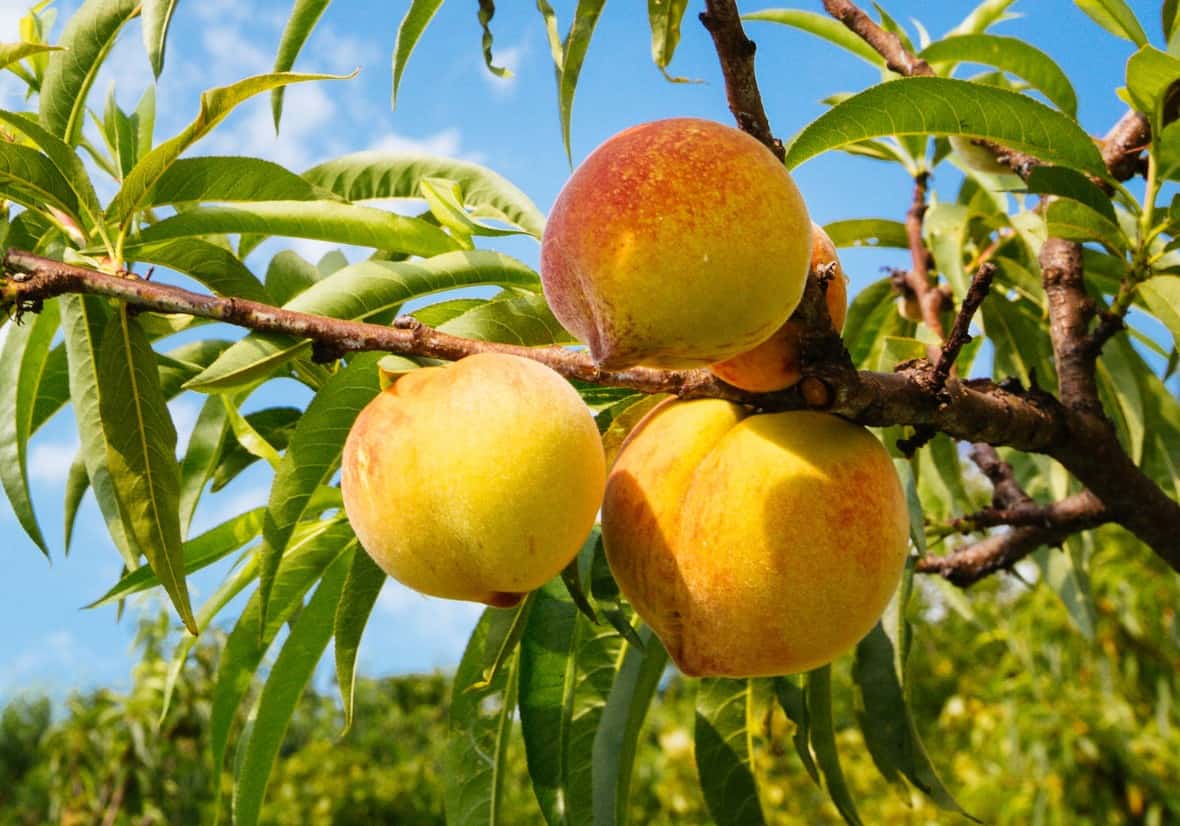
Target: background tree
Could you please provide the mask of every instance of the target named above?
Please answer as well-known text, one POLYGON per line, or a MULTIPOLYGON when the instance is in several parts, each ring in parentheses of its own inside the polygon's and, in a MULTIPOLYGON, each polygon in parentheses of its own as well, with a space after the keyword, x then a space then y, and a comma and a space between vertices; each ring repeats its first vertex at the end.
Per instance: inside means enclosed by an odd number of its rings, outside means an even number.
MULTIPOLYGON (((733 1, 708 0, 700 19, 713 38, 736 122, 793 167, 826 151, 846 151, 902 166, 913 182, 904 221, 858 216, 826 226, 838 246, 872 242, 909 250, 911 266, 871 285, 853 299, 842 341, 827 328, 821 285, 812 282, 796 317, 805 329, 801 388, 773 394, 745 394, 699 371, 598 370, 551 317, 531 267, 492 248, 505 233, 539 236, 545 219, 522 191, 486 168, 453 159, 366 154, 341 157, 297 174, 260 159, 186 156, 239 102, 268 91, 279 124, 285 85, 340 78, 288 72, 326 3, 296 3, 271 73, 208 91, 188 128, 156 143, 153 94, 128 113, 111 101, 98 120, 98 145, 83 130, 92 80, 125 23, 140 13, 151 66, 160 73, 172 3, 88 0, 49 47, 43 9, 34 10, 2 60, 28 84, 36 112, 0 112, 9 141, 0 143, 0 193, 11 203, 0 302, 14 316, 0 359, 0 480, 26 533, 47 552, 27 489, 27 440, 61 406, 73 404, 82 447, 68 488, 67 515, 91 488, 129 572, 101 602, 160 585, 191 633, 206 629, 233 597, 258 583, 219 656, 208 721, 213 777, 234 751, 230 804, 237 822, 257 822, 273 765, 304 686, 333 638, 346 727, 355 721, 356 648, 384 576, 357 546, 333 484, 348 423, 378 390, 380 353, 392 353, 395 370, 494 349, 539 360, 573 381, 615 445, 655 393, 726 398, 766 410, 817 407, 879 429, 910 492, 914 554, 893 609, 846 663, 790 679, 694 682, 694 742, 703 803, 718 823, 756 823, 774 817, 761 760, 789 728, 797 755, 848 822, 859 822, 850 775, 841 767, 831 689, 851 684, 862 744, 884 777, 950 811, 962 811, 921 742, 913 709, 925 690, 956 708, 913 668, 916 572, 965 587, 1034 555, 1034 574, 1059 594, 1080 632, 1093 639, 1104 617, 1151 587, 1134 574, 1110 602, 1095 601, 1090 575, 1109 548, 1134 548, 1138 568, 1173 580, 1180 563, 1180 406, 1165 385, 1177 362, 1180 294, 1174 192, 1180 59, 1153 46, 1124 0, 1079 3, 1106 30, 1137 43, 1120 95, 1131 108, 1098 143, 1079 127, 1072 83, 1039 49, 986 33, 1012 3, 987 0, 944 38, 911 37, 882 10, 875 21, 854 3, 826 0, 825 11, 767 10, 751 16, 807 30, 882 68, 882 83, 832 100, 831 109, 785 144, 775 138, 758 92, 753 50, 733 1), (275 468, 269 504, 191 538, 188 530, 202 494, 261 459, 275 468), (288 252, 275 255, 260 279, 243 260, 268 236, 308 237, 371 249, 370 258, 316 268, 288 252), (242 403, 281 378, 294 378, 315 394, 305 408, 271 407, 243 416, 242 403), (166 402, 184 387, 208 397, 180 460, 166 402), (204 605, 192 607, 185 575, 235 553, 239 562, 204 605), (936 198, 930 173, 953 162, 965 171, 959 189, 936 198), (132 270, 150 264, 191 278, 208 292, 194 292, 132 270), (412 217, 357 202, 417 198, 426 210, 412 217), (500 288, 491 298, 447 300, 445 292, 473 284, 500 288), (205 335, 211 320, 251 329, 237 342, 205 335), (968 81, 951 77, 962 62, 993 69, 968 81), (91 172, 115 181, 115 194, 103 204, 91 172), (443 297, 406 316, 401 306, 424 296, 443 297), (258 670, 271 647, 278 651, 268 674, 258 670), (183 331, 184 343, 166 350, 165 338, 183 331), (973 323, 990 346, 972 346, 973 323)), ((549 822, 626 820, 643 720, 665 670, 666 654, 620 599, 594 535, 567 572, 511 611, 489 610, 476 628, 455 677, 441 774, 448 822, 494 821, 508 789, 504 771, 519 730, 539 811, 549 822)), ((1160 819, 1175 809, 1158 762, 1125 750, 1104 717, 1074 732, 1117 781, 1096 787, 1137 815, 1160 819)), ((552 45, 567 152, 573 93, 603 3, 580 0, 563 39, 548 3, 537 4, 552 45)), ((656 65, 668 68, 687 3, 649 3, 656 65)), ((439 2, 411 2, 394 45, 394 88, 439 2)), ((1175 615, 1148 632, 1126 621, 1110 633, 1157 646, 1156 662, 1174 661, 1175 615)), ((162 686, 163 715, 171 712, 194 637, 179 641, 162 686)), ((1161 738, 1169 738, 1171 674, 1159 668, 1154 699, 1161 738)), ((492 2, 480 2, 484 54, 493 71, 492 2)), ((118 772, 111 787, 81 792, 91 802, 132 788, 118 772)), ((944 588, 931 607, 979 608, 944 588)), ((1163 4, 1162 42, 1173 42, 1178 12, 1163 4)), ((114 768, 138 744, 132 735, 102 760, 114 768)), ((1013 629, 1012 664, 1036 657, 1013 629)), ((1143 687, 1132 678, 1119 687, 1132 697, 1143 687)), ((1050 790, 1042 805, 1068 805, 1050 790)))

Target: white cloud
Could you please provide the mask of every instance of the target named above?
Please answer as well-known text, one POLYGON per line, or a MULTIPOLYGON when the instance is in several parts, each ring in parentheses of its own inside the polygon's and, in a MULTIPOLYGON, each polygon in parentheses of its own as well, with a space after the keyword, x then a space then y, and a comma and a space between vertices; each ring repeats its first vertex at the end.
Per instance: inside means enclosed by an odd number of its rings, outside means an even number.
POLYGON ((214 154, 249 155, 266 158, 292 169, 301 170, 324 157, 326 148, 321 138, 337 114, 337 107, 324 85, 312 83, 289 87, 286 93, 280 134, 276 136, 268 96, 262 96, 243 106, 244 116, 237 118, 213 133, 203 144, 203 152, 214 154))
POLYGON ((420 138, 416 138, 392 132, 386 134, 376 139, 370 146, 371 151, 402 153, 416 152, 436 155, 457 156, 460 150, 461 135, 458 129, 451 127, 420 138))
POLYGON ((67 477, 71 466, 79 448, 77 438, 71 440, 42 442, 32 444, 28 461, 30 478, 40 481, 55 483, 63 482, 67 477))

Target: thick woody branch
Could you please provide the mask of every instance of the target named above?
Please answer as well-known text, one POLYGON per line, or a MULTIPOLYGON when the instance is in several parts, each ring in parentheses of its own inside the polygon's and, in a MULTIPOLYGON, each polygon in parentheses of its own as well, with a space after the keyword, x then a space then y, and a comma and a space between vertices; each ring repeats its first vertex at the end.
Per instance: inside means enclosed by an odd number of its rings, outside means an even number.
POLYGON ((772 134, 759 91, 754 68, 756 44, 746 36, 736 4, 733 0, 706 0, 706 12, 700 14, 699 19, 712 37, 724 77, 729 107, 739 127, 763 143, 782 161, 785 157, 783 143, 772 134))
POLYGON ((1061 399, 1068 408, 1089 410, 1101 414, 1095 373, 1095 355, 1087 341, 1089 324, 1094 314, 1093 302, 1085 291, 1081 247, 1079 243, 1050 237, 1042 246, 1039 258, 1050 317, 1050 329, 1061 399))
POLYGON ((1104 162, 1115 179, 1122 181, 1129 179, 1142 170, 1142 155, 1151 140, 1151 130, 1147 118, 1141 113, 1129 109, 1104 138, 1101 152, 1104 162))

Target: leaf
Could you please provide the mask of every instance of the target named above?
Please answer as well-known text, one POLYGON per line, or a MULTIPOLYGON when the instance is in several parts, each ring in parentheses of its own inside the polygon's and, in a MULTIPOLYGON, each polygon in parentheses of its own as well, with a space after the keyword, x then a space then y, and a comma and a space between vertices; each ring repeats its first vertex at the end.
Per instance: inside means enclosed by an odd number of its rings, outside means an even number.
POLYGON ((530 778, 544 817, 551 826, 590 826, 593 822, 592 745, 614 676, 622 640, 608 628, 593 625, 581 614, 561 584, 553 580, 536 593, 521 642, 519 690, 519 708, 530 778))
POLYGON ((80 221, 77 197, 73 189, 48 157, 30 148, 0 140, 0 195, 30 209, 46 212, 46 207, 56 208, 76 221, 80 221))
MULTIPOLYGON (((273 71, 277 73, 286 72, 292 68, 299 53, 309 37, 316 24, 329 4, 330 0, 297 0, 285 26, 276 55, 273 71)), ((285 88, 279 87, 271 91, 272 114, 276 133, 278 134, 285 88)))
POLYGON ((1034 374, 1041 386, 1054 390, 1056 378, 1051 359, 1052 349, 1042 322, 1041 312, 1026 300, 1012 301, 992 291, 981 305, 980 315, 984 329, 994 349, 994 376, 1016 376, 1027 388, 1034 374))
POLYGON ((1077 103, 1076 94, 1066 74, 1046 53, 1017 38, 983 34, 965 34, 945 38, 930 45, 919 54, 930 64, 943 64, 949 69, 960 63, 976 63, 991 66, 1020 77, 1042 93, 1068 116, 1076 117, 1077 103))
POLYGON ((698 683, 695 720, 695 756, 698 776, 708 809, 718 826, 755 826, 765 823, 757 792, 757 786, 753 771, 751 734, 753 711, 752 680, 703 679, 698 683))
POLYGON ((833 222, 822 227, 837 247, 861 246, 880 247, 894 247, 902 249, 908 249, 909 244, 904 223, 885 219, 852 219, 833 222))
POLYGON ((592 753, 593 811, 595 826, 625 826, 628 820, 630 786, 639 734, 660 679, 668 662, 668 655, 659 640, 648 627, 643 626, 637 631, 642 647, 625 644, 617 671, 594 738, 592 753))
POLYGON ((106 216, 125 232, 151 191, 182 153, 211 131, 241 103, 257 94, 294 83, 332 79, 346 79, 340 76, 320 74, 279 73, 253 76, 222 87, 211 89, 202 93, 200 111, 195 119, 176 136, 162 143, 141 158, 124 179, 121 187, 108 206, 106 216))
POLYGON ((200 496, 219 463, 222 444, 228 427, 226 412, 220 398, 213 396, 206 398, 191 432, 180 467, 181 479, 178 510, 180 519, 182 536, 187 536, 200 496))
POLYGON ((62 322, 69 368, 70 390, 86 473, 110 535, 129 570, 139 567, 139 551, 124 528, 108 464, 108 422, 101 413, 102 399, 111 389, 100 377, 98 368, 99 348, 109 322, 110 311, 106 300, 97 296, 69 295, 61 297, 62 322))
POLYGON ((144 0, 142 6, 142 15, 143 21, 142 34, 145 48, 155 76, 159 77, 163 69, 166 40, 172 17, 178 0, 144 0))
POLYGON ((906 338, 914 336, 915 324, 902 318, 895 307, 896 298, 890 278, 886 277, 874 282, 857 294, 849 306, 842 335, 854 364, 866 368, 873 368, 877 363, 886 339, 890 337, 906 338))
MULTIPOLYGON (((251 430, 277 451, 285 450, 297 423, 304 412, 302 408, 284 406, 264 408, 246 415, 245 419, 251 430)), ((219 463, 213 475, 212 491, 217 492, 248 467, 260 459, 240 444, 230 430, 226 435, 219 452, 219 463)))
POLYGON ((391 102, 391 108, 396 108, 397 93, 405 66, 419 39, 427 26, 442 4, 442 0, 411 0, 410 5, 398 28, 393 53, 393 78, 391 102))
POLYGON ((648 0, 648 15, 652 38, 652 58, 658 68, 665 72, 672 59, 679 42, 682 22, 687 6, 687 0, 648 0))
MULTIPOLYGON (((196 572, 216 562, 248 544, 260 534, 263 520, 263 508, 256 508, 233 517, 184 543, 183 554, 183 569, 186 575, 196 572)), ((160 585, 160 581, 150 566, 144 565, 126 574, 102 596, 84 607, 89 609, 99 607, 160 585)))
MULTIPOLYGON (((305 290, 285 305, 287 309, 345 319, 367 320, 399 306, 409 299, 464 286, 485 285, 514 286, 539 291, 539 277, 528 266, 512 258, 491 251, 461 251, 412 262, 362 261, 340 270, 305 290)), ((254 333, 238 341, 188 384, 193 389, 218 390, 240 386, 311 349, 308 342, 284 336, 254 333)))
POLYGON ((268 501, 263 530, 264 542, 260 554, 260 583, 258 592, 260 615, 265 623, 268 613, 268 601, 281 560, 297 524, 304 519, 309 504, 316 490, 329 482, 338 468, 345 440, 355 418, 380 390, 376 366, 381 354, 361 354, 331 379, 312 400, 298 423, 274 476, 268 501))
POLYGON ((1140 47, 1147 43, 1147 37, 1134 13, 1124 0, 1075 0, 1076 5, 1097 24, 1116 36, 1133 42, 1140 47))
POLYGON ((798 684, 798 677, 793 675, 772 678, 776 699, 790 721, 795 724, 795 731, 792 738, 795 750, 808 774, 818 787, 822 784, 810 748, 810 725, 805 692, 804 688, 798 684))
POLYGON ((1058 199, 1050 203, 1047 214, 1048 231, 1051 236, 1071 240, 1100 242, 1116 256, 1127 249, 1128 241, 1121 228, 1115 223, 1090 207, 1078 201, 1066 199, 1058 199))
POLYGON ((179 213, 150 226, 140 234, 139 241, 146 244, 167 239, 216 234, 253 233, 313 239, 390 250, 427 257, 457 249, 459 245, 441 230, 424 221, 373 208, 327 201, 258 201, 232 206, 202 206, 179 213))
POLYGON ((1134 108, 1148 116, 1153 130, 1160 132, 1167 122, 1165 107, 1169 95, 1180 81, 1180 58, 1148 46, 1143 46, 1127 61, 1127 88, 1118 92, 1134 108))
POLYGON ((1123 338, 1104 347, 1097 364, 1098 381, 1104 409, 1116 411, 1116 420, 1120 425, 1122 442, 1135 465, 1141 465, 1146 434, 1145 407, 1140 387, 1139 377, 1148 371, 1136 354, 1127 340, 1123 338))
POLYGON ((1115 211, 1109 197, 1087 177, 1065 167, 1039 166, 1032 170, 1027 181, 1028 190, 1033 193, 1055 195, 1071 199, 1083 204, 1112 222, 1117 222, 1115 211))
POLYGON ((862 823, 844 777, 837 749, 831 706, 831 691, 830 664, 808 672, 805 691, 810 725, 811 746, 814 752, 817 765, 830 798, 845 821, 852 826, 858 826, 862 823))
POLYGON ((1138 292, 1150 312, 1167 327, 1180 347, 1180 276, 1156 276, 1139 285, 1138 292))
POLYGON ((233 795, 233 814, 235 826, 252 826, 258 822, 270 773, 296 705, 311 677, 332 635, 332 619, 339 604, 351 554, 340 555, 328 568, 314 594, 296 618, 273 666, 250 717, 251 723, 244 732, 239 743, 233 795))
POLYGON ((70 18, 57 44, 62 50, 51 53, 41 84, 39 96, 40 121, 48 130, 69 144, 76 144, 81 135, 87 98, 98 71, 114 44, 122 27, 140 12, 139 0, 88 0, 70 18))
POLYGON ((1015 0, 983 0, 966 18, 948 34, 971 34, 983 32, 995 23, 1005 19, 1005 11, 1015 0))
POLYGON ((59 302, 51 301, 34 317, 25 316, 22 324, 13 326, 8 332, 0 356, 0 479, 14 513, 25 532, 47 558, 49 551, 36 517, 28 486, 27 451, 28 441, 33 431, 33 417, 38 390, 44 375, 53 339, 60 325, 59 302))
POLYGON ((512 294, 482 303, 437 326, 440 331, 461 337, 531 346, 578 343, 576 338, 566 331, 552 313, 543 295, 530 293, 526 294, 512 294))
POLYGON ((181 158, 171 164, 145 198, 141 206, 145 208, 165 204, 208 201, 221 202, 293 201, 310 201, 323 197, 323 192, 300 176, 278 164, 258 158, 240 157, 202 156, 193 158, 181 158))
POLYGON ((1046 162, 1056 163, 1105 178, 1107 173, 1101 157, 1089 135, 1073 120, 1021 94, 950 78, 916 77, 886 82, 870 88, 842 102, 803 129, 788 149, 786 163, 790 169, 823 152, 862 140, 890 135, 955 135, 991 140, 1033 155, 1046 162))
POLYGON ((272 298, 257 278, 233 253, 221 246, 196 238, 182 238, 163 242, 130 245, 124 249, 128 261, 139 261, 160 265, 189 276, 206 287, 216 295, 248 299, 268 304, 272 298))
POLYGON ((80 215, 87 221, 85 229, 89 232, 101 219, 102 209, 88 172, 73 148, 44 128, 29 114, 0 110, 0 119, 21 133, 41 150, 57 170, 74 195, 80 215))
POLYGON ((65 492, 63 508, 64 514, 64 541, 65 551, 68 556, 78 509, 84 496, 90 485, 90 481, 87 475, 83 451, 78 451, 69 469, 65 486, 65 492))
POLYGON ((470 162, 414 153, 395 153, 371 151, 347 155, 316 166, 303 173, 303 177, 312 184, 330 191, 350 201, 395 198, 412 198, 418 196, 421 182, 429 178, 442 178, 458 183, 462 192, 464 205, 473 209, 475 215, 497 218, 522 229, 539 239, 544 228, 545 218, 528 196, 506 179, 487 168, 470 162))
POLYGON ((484 611, 470 638, 454 678, 449 718, 447 741, 443 763, 443 792, 447 823, 462 826, 473 824, 495 824, 501 821, 499 810, 515 703, 519 653, 513 652, 506 668, 499 669, 491 682, 477 690, 467 690, 469 686, 479 681, 498 656, 504 638, 510 633, 516 612, 490 608, 484 611))
POLYGON ((336 676, 342 699, 344 712, 344 727, 340 734, 341 738, 350 730, 353 720, 356 668, 356 662, 362 635, 370 615, 386 579, 386 574, 366 552, 360 550, 354 554, 333 623, 335 643, 336 676))
POLYGON ((62 47, 44 43, 30 42, 11 42, 7 43, 0 43, 0 69, 5 68, 30 56, 47 52, 62 50, 62 47))
POLYGON ((107 465, 124 527, 156 573, 188 630, 197 633, 183 571, 183 555, 179 516, 179 470, 175 459, 177 438, 160 385, 153 350, 138 324, 124 309, 117 312, 105 329, 98 356, 98 375, 103 388, 99 407, 107 437, 107 465))
POLYGON ((563 144, 568 159, 572 162, 572 154, 570 140, 570 123, 574 96, 577 83, 589 43, 606 0, 578 0, 573 21, 564 41, 563 48, 563 60, 558 76, 558 92, 559 114, 563 144))
POLYGON ((766 9, 744 14, 741 18, 749 20, 775 22, 797 28, 826 40, 842 48, 877 68, 885 69, 885 59, 862 39, 838 21, 826 15, 794 9, 766 9))
POLYGON ((494 40, 490 27, 490 22, 495 13, 494 0, 479 0, 477 16, 482 30, 481 45, 485 66, 489 71, 499 77, 511 77, 512 73, 505 67, 494 66, 492 48, 494 40))

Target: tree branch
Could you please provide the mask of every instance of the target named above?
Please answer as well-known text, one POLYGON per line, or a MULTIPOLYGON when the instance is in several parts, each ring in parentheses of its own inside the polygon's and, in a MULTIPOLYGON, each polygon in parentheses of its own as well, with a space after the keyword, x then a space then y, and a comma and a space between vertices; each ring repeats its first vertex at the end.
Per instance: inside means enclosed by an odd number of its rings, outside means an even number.
POLYGON ((915 570, 920 573, 939 575, 958 587, 967 587, 996 572, 1010 569, 1018 562, 1042 546, 1057 546, 1082 527, 1069 527, 1059 528, 1021 527, 995 534, 969 546, 942 557, 924 557, 918 561, 915 570))
POLYGON ((1087 345, 1088 327, 1094 313, 1094 304, 1085 291, 1080 243, 1050 237, 1043 245, 1039 257, 1050 320, 1050 330, 1061 399, 1068 408, 1089 410, 1101 414, 1095 372, 1095 355, 1087 345))
POLYGON ((931 76, 935 73, 928 64, 908 51, 898 37, 879 26, 855 4, 846 0, 824 0, 825 11, 859 36, 884 58, 889 69, 904 76, 931 76))
POLYGON ((1133 110, 1128 110, 1103 139, 1101 152, 1104 162, 1116 180, 1125 181, 1142 171, 1142 154, 1151 141, 1151 129, 1146 116, 1133 110))
POLYGON ((992 263, 983 263, 976 272, 966 293, 949 335, 945 338, 934 368, 934 392, 941 392, 947 380, 963 346, 972 340, 968 330, 972 319, 989 292, 997 268, 992 263))

